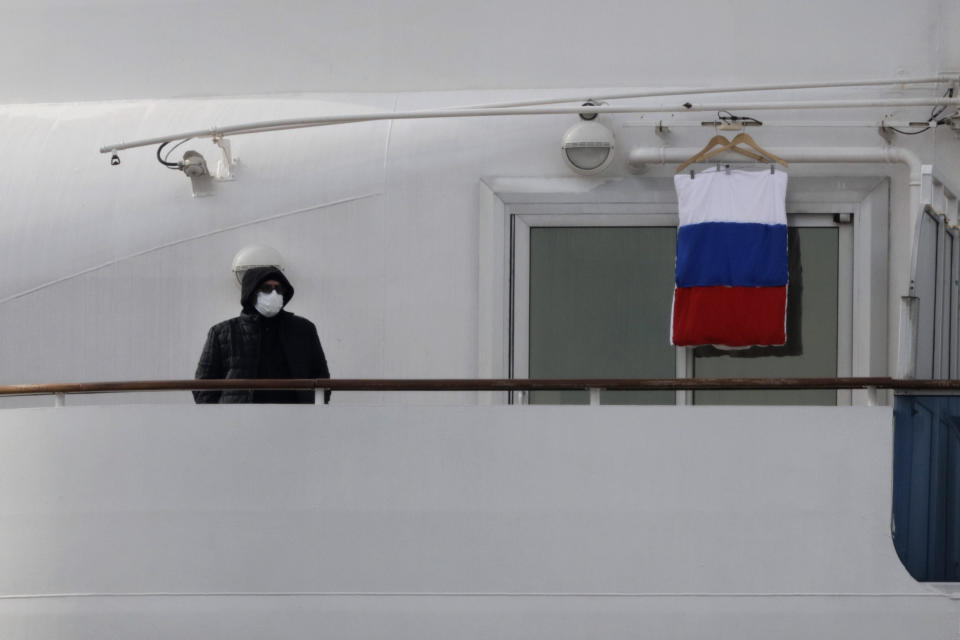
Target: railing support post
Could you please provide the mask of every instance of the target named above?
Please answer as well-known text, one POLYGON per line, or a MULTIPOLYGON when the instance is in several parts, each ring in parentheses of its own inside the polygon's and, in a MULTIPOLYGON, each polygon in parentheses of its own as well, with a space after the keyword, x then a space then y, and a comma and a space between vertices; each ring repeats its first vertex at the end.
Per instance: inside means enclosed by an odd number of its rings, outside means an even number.
POLYGON ((589 393, 589 402, 590 406, 600 406, 600 393, 601 389, 596 387, 591 387, 588 389, 589 393))
POLYGON ((56 392, 58 393, 54 393, 54 407, 65 407, 65 393, 61 392, 56 392))

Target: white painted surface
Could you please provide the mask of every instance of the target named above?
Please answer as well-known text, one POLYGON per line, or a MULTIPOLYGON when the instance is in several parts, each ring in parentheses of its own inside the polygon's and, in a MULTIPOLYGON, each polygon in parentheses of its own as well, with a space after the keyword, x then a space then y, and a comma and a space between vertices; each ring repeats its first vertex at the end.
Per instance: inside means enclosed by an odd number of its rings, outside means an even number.
POLYGON ((456 637, 851 638, 951 637, 958 621, 957 604, 906 575, 890 539, 892 415, 890 409, 876 408, 432 407, 140 407, 4 410, 0 435, 0 634, 5 638, 192 637, 233 638, 285 637, 456 637))
MULTIPOLYGON (((9 153, 0 163, 0 191, 5 214, 0 221, 0 325, 10 329, 0 344, 0 383, 191 378, 207 327, 239 311, 229 262, 241 246, 266 243, 283 252, 297 293, 290 309, 317 322, 335 377, 469 377, 507 374, 482 370, 477 337, 489 322, 480 283, 491 266, 478 247, 491 241, 481 180, 486 177, 551 179, 569 177, 558 144, 571 119, 566 116, 376 123, 236 137, 232 148, 241 161, 235 181, 217 183, 210 198, 191 198, 188 179, 159 165, 147 149, 123 153, 121 166, 112 168, 96 147, 123 132, 139 137, 188 128, 186 121, 217 124, 288 115, 386 109, 410 110, 437 104, 462 104, 532 95, 528 92, 318 96, 288 98, 193 100, 0 107, 0 136, 23 154, 9 153)), ((911 251, 906 176, 899 166, 816 165, 790 167, 791 178, 856 176, 891 177, 891 300, 899 300, 911 251)), ((607 117, 618 138, 618 158, 603 180, 630 179, 626 157, 631 148, 662 143, 643 119, 607 117)), ((860 129, 801 132, 811 144, 879 146, 875 131, 860 129)), ((764 145, 796 144, 796 129, 774 128, 755 134, 764 145)), ((670 134, 670 146, 702 145, 704 131, 685 127, 670 134)), ((404 398, 406 402, 460 403, 471 395, 422 394, 404 398)), ((933 153, 932 137, 917 136, 903 142, 925 159, 933 153)), ((395 402, 398 396, 340 395, 335 402, 395 402)), ((157 396, 95 397, 94 402, 160 401, 157 396)), ((184 145, 214 156, 215 147, 204 141, 184 145)), ((667 177, 673 167, 656 167, 644 176, 667 177)), ((626 190, 623 203, 642 202, 646 196, 626 190)), ((188 394, 168 394, 164 401, 189 402, 188 394)), ((541 194, 545 202, 563 202, 562 193, 541 194)), ((5 406, 38 401, 3 400, 5 406)), ((876 90, 899 95, 899 88, 876 90)))
MULTIPOLYGON (((490 363, 505 318, 491 317, 485 302, 504 294, 486 275, 504 268, 501 255, 478 248, 490 244, 489 193, 481 179, 558 181, 547 202, 562 202, 569 175, 558 148, 571 117, 373 124, 236 138, 237 180, 218 184, 210 198, 192 199, 186 178, 159 166, 148 151, 124 154, 117 169, 95 151, 103 143, 237 122, 357 111, 408 110, 623 88, 923 75, 960 69, 960 10, 952 0, 781 3, 528 1, 475 3, 366 0, 348 3, 74 0, 16 0, 0 5, 0 329, 0 383, 191 377, 207 326, 238 312, 229 260, 242 245, 265 242, 283 251, 298 294, 290 309, 317 321, 335 377, 466 377, 504 374, 490 363)), ((76 407, 111 402, 191 402, 187 394, 68 397, 65 410, 4 410, 0 419, 0 594, 100 593, 86 598, 0 598, 0 636, 7 637, 392 637, 644 637, 659 638, 956 637, 958 605, 907 578, 889 542, 890 416, 885 410, 371 407, 76 407), (303 595, 224 595, 254 591, 303 595)), ((896 167, 818 165, 789 169, 793 178, 890 177, 890 283, 885 295, 871 279, 871 300, 903 296, 916 212, 907 211, 907 172, 896 167)), ((625 155, 635 146, 700 147, 713 130, 677 127, 660 139, 642 116, 609 116, 619 153, 604 179, 630 181, 625 155)), ((754 134, 764 146, 874 146, 882 142, 871 128, 764 128, 754 134)), ((943 131, 894 140, 952 177, 960 165, 956 136, 943 131)), ((870 353, 855 354, 877 376, 897 365, 874 353, 898 334, 897 309, 891 305, 889 327, 871 310, 870 353)), ((356 394, 336 394, 335 404, 470 402, 473 394, 356 394)), ((927 109, 775 115, 782 121, 924 119, 927 109)), ((863 97, 861 91, 813 92, 822 99, 863 97)), ((917 97, 917 89, 871 91, 880 97, 917 97)), ((2 406, 53 403, 42 399, 3 399, 2 406)), ((672 166, 646 174, 666 179, 672 166)))
POLYGON ((700 85, 751 75, 775 80, 787 73, 799 79, 873 74, 918 73, 956 68, 957 12, 949 0, 896 1, 818 0, 795 4, 740 0, 734 3, 649 1, 634 4, 602 0, 587 5, 571 0, 444 2, 433 0, 358 0, 348 3, 308 3, 286 0, 269 5, 248 0, 135 0, 11 0, 0 7, 0 103, 259 94, 313 91, 394 91, 585 86, 700 85))
MULTIPOLYGON (((479 343, 505 321, 490 317, 484 302, 498 295, 483 278, 497 268, 479 248, 491 240, 482 178, 547 179, 571 176, 558 151, 561 135, 576 119, 569 116, 378 123, 236 137, 231 143, 241 162, 233 182, 217 183, 211 197, 192 199, 187 179, 156 164, 149 149, 124 153, 119 168, 95 151, 101 144, 240 122, 364 111, 401 111, 516 100, 559 94, 594 95, 605 87, 654 87, 918 76, 960 70, 955 39, 960 11, 948 0, 809 2, 794 6, 759 2, 598 2, 586 7, 570 0, 478 3, 365 0, 336 3, 115 0, 18 0, 0 5, 0 138, 5 146, 0 169, 0 383, 191 377, 207 327, 239 310, 228 264, 240 246, 267 243, 283 251, 298 294, 290 309, 317 322, 335 377, 468 377, 507 374, 488 365, 492 345, 479 343)), ((790 168, 791 177, 891 177, 889 301, 898 302, 906 286, 915 212, 908 211, 908 178, 900 167, 818 165, 790 168)), ((604 178, 629 178, 626 156, 635 146, 701 147, 712 130, 679 126, 660 138, 650 126, 653 115, 600 116, 617 135, 617 156, 604 178)), ((883 144, 872 128, 764 127, 754 134, 763 146, 870 147, 883 144)), ((931 94, 929 87, 885 88, 737 95, 737 101, 812 99, 915 98, 931 94)), ((960 164, 960 147, 950 132, 896 138, 895 142, 952 175, 960 164)), ((929 109, 770 113, 781 121, 925 119, 929 109)), ((899 314, 893 307, 879 338, 892 349, 886 371, 894 371, 899 314)), ((187 394, 124 396, 123 401, 189 403, 187 394)), ((406 402, 459 403, 475 396, 415 394, 406 402)), ((395 402, 396 395, 342 394, 335 402, 395 402)), ((179 148, 197 148, 213 163, 217 150, 206 141, 179 148)), ((666 121, 700 122, 699 114, 662 115, 666 121)), ((46 402, 4 399, 2 407, 46 402)), ((673 167, 660 167, 646 175, 667 177, 673 167)))
POLYGON ((4 637, 202 637, 219 638, 292 637, 461 637, 639 637, 662 638, 950 637, 959 621, 956 603, 909 578, 894 552, 890 535, 892 412, 886 408, 424 407, 140 407, 5 410, 0 435, 0 634, 4 637))

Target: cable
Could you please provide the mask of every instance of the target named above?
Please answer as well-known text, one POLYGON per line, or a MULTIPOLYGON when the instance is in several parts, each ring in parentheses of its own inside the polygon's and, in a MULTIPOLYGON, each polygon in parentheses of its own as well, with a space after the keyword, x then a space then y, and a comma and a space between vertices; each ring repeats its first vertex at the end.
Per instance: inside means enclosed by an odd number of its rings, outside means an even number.
POLYGON ((170 154, 180 146, 187 142, 193 138, 186 138, 170 148, 164 156, 165 161, 169 160, 170 154))
MULTIPOLYGON (((947 109, 946 105, 941 105, 939 108, 935 107, 932 108, 930 116, 928 120, 932 121, 943 113, 947 109)), ((943 97, 953 97, 954 90, 953 87, 948 88, 943 97)))
POLYGON ((156 154, 157 160, 162 164, 168 168, 173 169, 179 169, 179 163, 170 163, 166 161, 161 157, 161 153, 165 146, 169 144, 170 140, 159 145, 156 154))
POLYGON ((908 132, 894 127, 885 127, 883 128, 904 135, 916 135, 927 132, 931 129, 931 125, 927 125, 926 127, 917 131, 908 132))
MULTIPOLYGON (((928 125, 922 129, 915 131, 906 131, 893 127, 885 127, 887 129, 903 135, 917 135, 928 131, 935 126, 948 124, 949 118, 936 119, 946 111, 948 105, 941 105, 932 108, 930 115, 927 120, 934 123, 934 126, 928 125)), ((949 87, 942 97, 953 97, 954 91, 953 87, 949 87)))
POLYGON ((172 152, 178 147, 192 139, 193 138, 185 138, 172 147, 170 149, 165 156, 161 157, 162 150, 172 141, 167 141, 159 145, 156 156, 159 162, 168 168, 176 170, 182 169, 181 163, 177 162, 168 162, 167 159, 172 152))
POLYGON ((749 123, 761 126, 763 122, 753 117, 745 116, 737 116, 726 110, 717 111, 717 119, 727 123, 734 123, 738 122, 749 123), (727 114, 726 118, 720 114, 727 114))

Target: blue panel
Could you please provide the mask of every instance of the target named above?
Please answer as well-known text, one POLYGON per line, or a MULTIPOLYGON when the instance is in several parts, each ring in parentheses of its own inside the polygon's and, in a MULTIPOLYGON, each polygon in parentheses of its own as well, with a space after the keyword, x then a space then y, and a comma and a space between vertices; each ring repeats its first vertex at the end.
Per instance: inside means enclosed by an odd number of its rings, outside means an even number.
POLYGON ((895 405, 893 514, 895 547, 903 563, 913 577, 921 581, 960 581, 960 455, 960 398, 949 396, 898 396, 895 405))
POLYGON ((947 446, 948 472, 946 486, 947 491, 945 503, 948 507, 946 517, 946 537, 948 541, 945 560, 947 567, 952 567, 955 576, 960 574, 960 544, 950 544, 951 540, 956 541, 960 536, 960 507, 955 506, 960 504, 960 425, 954 424, 949 429, 947 446))
POLYGON ((928 555, 931 524, 930 498, 932 471, 930 464, 933 426, 936 422, 935 417, 927 406, 918 403, 913 409, 913 419, 909 426, 912 441, 910 467, 912 480, 909 485, 908 521, 910 525, 910 542, 907 549, 912 562, 919 573, 930 576, 930 566, 928 555))
POLYGON ((788 280, 787 257, 787 229, 785 225, 769 225, 753 223, 709 222, 679 227, 677 245, 676 280, 678 287, 712 286, 770 287, 786 285, 788 280))

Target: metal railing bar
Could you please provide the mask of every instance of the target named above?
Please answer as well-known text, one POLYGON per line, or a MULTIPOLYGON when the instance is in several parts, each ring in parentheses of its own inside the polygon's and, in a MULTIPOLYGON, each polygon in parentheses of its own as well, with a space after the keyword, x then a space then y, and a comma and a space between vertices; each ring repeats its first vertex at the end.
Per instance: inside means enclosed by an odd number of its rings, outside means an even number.
POLYGON ((842 377, 838 378, 678 378, 652 379, 618 378, 553 379, 274 379, 163 380, 0 385, 0 396, 109 393, 159 391, 283 389, 303 390, 308 389, 339 391, 562 391, 600 389, 613 391, 668 390, 726 390, 883 389, 923 391, 960 391, 960 380, 930 380, 896 379, 888 377, 842 377))

